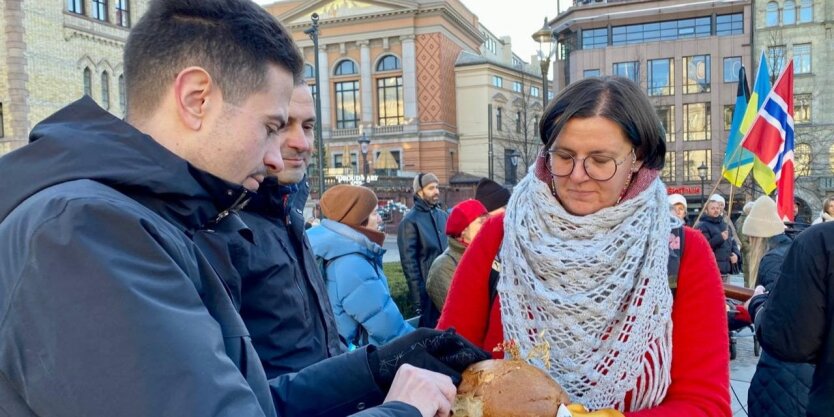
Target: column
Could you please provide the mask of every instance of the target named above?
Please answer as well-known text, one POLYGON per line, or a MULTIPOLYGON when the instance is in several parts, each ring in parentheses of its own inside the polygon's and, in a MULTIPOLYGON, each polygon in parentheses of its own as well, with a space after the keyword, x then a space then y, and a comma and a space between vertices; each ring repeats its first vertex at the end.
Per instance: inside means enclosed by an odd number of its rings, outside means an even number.
POLYGON ((331 110, 329 86, 330 86, 329 75, 329 63, 326 49, 326 45, 320 45, 318 53, 319 55, 319 64, 320 68, 318 68, 320 85, 317 86, 321 102, 321 119, 322 132, 327 132, 327 135, 322 134, 329 137, 329 131, 331 127, 331 110))
POLYGON ((369 44, 369 40, 362 40, 356 42, 360 49, 360 80, 361 102, 361 123, 373 125, 372 98, 372 90, 373 92, 371 73, 372 67, 369 44))
POLYGON ((416 70, 415 41, 413 35, 400 36, 402 44, 403 85, 404 93, 404 116, 406 120, 417 120, 416 70))

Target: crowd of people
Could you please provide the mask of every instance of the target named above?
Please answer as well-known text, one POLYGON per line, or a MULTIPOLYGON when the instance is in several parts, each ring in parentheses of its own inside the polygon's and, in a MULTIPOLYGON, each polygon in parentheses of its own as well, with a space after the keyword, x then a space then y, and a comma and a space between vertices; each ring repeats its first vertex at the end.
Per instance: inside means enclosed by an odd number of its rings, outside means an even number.
POLYGON ((728 322, 723 280, 742 271, 755 294, 740 308, 753 324, 764 350, 750 387, 750 416, 824 416, 834 407, 834 196, 826 199, 816 224, 801 233, 781 220, 767 195, 747 204, 735 225, 729 219, 723 196, 711 195, 697 222, 690 228, 686 197, 668 194, 659 174, 666 162, 665 132, 644 90, 621 77, 593 77, 568 85, 547 105, 539 125, 542 148, 526 176, 511 191, 489 179, 479 181, 473 197, 444 210, 437 174, 420 172, 413 179, 413 205, 397 227, 397 244, 410 298, 420 318, 410 322, 393 300, 382 262, 385 236, 374 190, 356 185, 333 185, 319 199, 321 222, 306 228, 302 213, 310 191, 305 179, 317 123, 312 94, 302 79, 303 60, 290 35, 276 19, 249 0, 155 0, 130 32, 124 54, 128 115, 122 121, 83 97, 34 126, 27 146, 0 158, 0 238, 5 244, 0 252, 0 413, 11 416, 425 416, 450 416, 462 371, 475 362, 505 357, 507 342, 567 390, 576 417, 730 416, 728 322))

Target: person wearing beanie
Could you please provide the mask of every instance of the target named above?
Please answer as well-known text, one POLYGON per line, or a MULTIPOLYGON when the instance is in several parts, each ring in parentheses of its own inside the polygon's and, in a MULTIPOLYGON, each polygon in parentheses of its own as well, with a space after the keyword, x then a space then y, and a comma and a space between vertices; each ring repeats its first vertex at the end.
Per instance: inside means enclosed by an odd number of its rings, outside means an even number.
POLYGON ((308 230, 308 236, 315 255, 322 269, 339 334, 351 350, 370 343, 378 346, 414 330, 405 320, 391 297, 387 279, 382 268, 384 233, 380 231, 381 217, 376 211, 378 200, 373 191, 366 187, 342 184, 329 188, 322 196, 320 203, 324 218, 319 227, 308 230))
POLYGON ((487 178, 481 178, 476 187, 474 199, 482 203, 491 216, 501 213, 503 213, 511 195, 510 191, 496 182, 487 178))
POLYGON ((399 225, 397 240, 402 268, 408 285, 410 298, 420 317, 419 322, 420 327, 434 328, 440 313, 430 299, 426 290, 426 282, 431 264, 446 248, 448 244, 445 231, 448 214, 439 207, 439 197, 438 178, 432 173, 421 173, 415 176, 413 183, 414 191, 414 205, 405 215, 399 225))
MULTIPOLYGON (((745 221, 741 232, 749 237, 751 249, 750 254, 750 271, 752 276, 756 277, 756 289, 752 298, 744 306, 754 323, 767 304, 769 293, 780 279, 782 267, 786 256, 792 245, 792 241, 785 233, 785 226, 779 217, 776 204, 770 197, 761 196, 754 203, 745 221)), ((811 364, 785 362, 764 351, 761 355, 748 392, 748 414, 752 417, 805 417, 808 394, 814 369, 811 364)))
POLYGON ((734 224, 737 234, 742 255, 742 270, 744 278, 744 282, 749 284, 751 282, 755 279, 755 275, 751 276, 749 272, 750 262, 749 263, 750 242, 749 237, 743 233, 743 225, 751 210, 755 202, 749 201, 743 206, 742 213, 736 220, 734 224))
POLYGON ((683 195, 675 193, 676 194, 671 194, 667 197, 672 214, 679 218, 687 225, 687 203, 686 199, 683 195))
POLYGON ((430 268, 427 281, 427 291, 436 308, 441 311, 456 268, 465 250, 480 230, 482 225, 489 216, 487 209, 479 200, 470 199, 457 204, 452 210, 446 225, 446 234, 449 238, 446 250, 434 260, 430 268))
POLYGON ((714 193, 707 202, 704 214, 701 216, 701 220, 695 225, 696 229, 700 230, 707 239, 713 251, 720 273, 725 280, 728 279, 728 275, 735 272, 738 268, 738 264, 740 256, 740 251, 733 236, 729 226, 725 221, 723 214, 724 204, 724 198, 714 193))

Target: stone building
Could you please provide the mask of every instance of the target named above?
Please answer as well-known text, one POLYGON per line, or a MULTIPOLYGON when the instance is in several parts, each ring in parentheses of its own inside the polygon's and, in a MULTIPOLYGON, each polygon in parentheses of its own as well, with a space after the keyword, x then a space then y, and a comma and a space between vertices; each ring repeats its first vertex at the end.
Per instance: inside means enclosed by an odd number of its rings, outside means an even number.
POLYGON ((146 10, 148 0, 48 0, 28 1, 0 0, 0 24, 4 29, 0 34, 0 95, 0 155, 27 143, 29 130, 38 122, 65 105, 87 94, 115 115, 123 116, 125 103, 124 81, 122 73, 122 50, 130 27, 146 10))

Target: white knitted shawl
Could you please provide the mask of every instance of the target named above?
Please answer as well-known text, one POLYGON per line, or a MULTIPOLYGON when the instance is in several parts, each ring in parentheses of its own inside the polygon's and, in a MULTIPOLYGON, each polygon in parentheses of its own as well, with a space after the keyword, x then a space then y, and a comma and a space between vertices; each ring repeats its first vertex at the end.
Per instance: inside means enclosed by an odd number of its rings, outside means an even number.
POLYGON ((570 395, 572 401, 581 403, 590 409, 613 408, 628 412, 660 404, 670 384, 672 322, 671 317, 672 296, 668 286, 667 267, 671 221, 663 183, 657 178, 641 193, 612 207, 584 216, 575 216, 568 213, 551 193, 548 186, 533 175, 532 170, 514 189, 505 214, 503 240, 500 253, 502 268, 498 289, 505 339, 515 339, 524 354, 543 341, 549 342, 551 360, 548 372, 570 395), (629 410, 624 410, 626 394, 630 393, 629 410))

